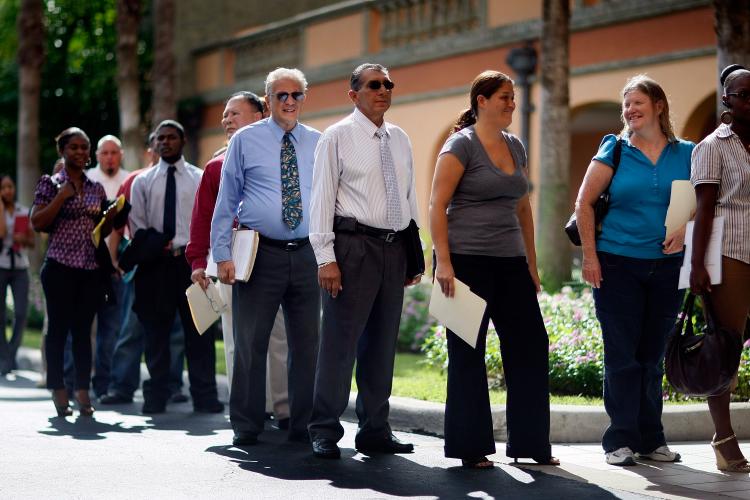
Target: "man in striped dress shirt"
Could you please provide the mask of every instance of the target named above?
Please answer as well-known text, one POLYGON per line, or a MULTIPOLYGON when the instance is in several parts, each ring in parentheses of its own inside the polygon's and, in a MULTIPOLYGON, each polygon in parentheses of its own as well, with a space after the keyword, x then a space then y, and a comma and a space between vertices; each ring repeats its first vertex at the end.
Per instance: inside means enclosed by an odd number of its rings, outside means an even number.
POLYGON ((318 280, 323 292, 323 319, 311 422, 309 428, 314 455, 323 458, 340 458, 337 443, 344 434, 339 418, 347 406, 352 369, 356 357, 358 397, 356 406, 360 426, 355 441, 357 450, 366 453, 410 453, 414 446, 401 442, 391 434, 388 418, 395 349, 401 313, 404 286, 414 283, 406 279, 406 254, 403 233, 412 219, 418 221, 411 144, 403 129, 384 121, 384 115, 390 106, 393 83, 385 66, 367 63, 356 68, 351 77, 349 96, 355 106, 353 113, 324 131, 316 149, 311 206, 310 238, 319 268, 318 280))

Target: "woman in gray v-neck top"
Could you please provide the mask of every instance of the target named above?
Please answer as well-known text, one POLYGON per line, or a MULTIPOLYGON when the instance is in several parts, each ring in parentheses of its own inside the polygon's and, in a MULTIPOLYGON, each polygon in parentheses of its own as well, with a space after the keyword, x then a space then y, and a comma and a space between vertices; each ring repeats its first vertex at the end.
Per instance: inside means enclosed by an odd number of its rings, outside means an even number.
POLYGON ((510 124, 515 107, 512 81, 505 74, 486 70, 472 84, 469 109, 462 115, 440 153, 433 182, 430 211, 430 224, 435 250, 435 278, 443 293, 452 297, 455 277, 488 302, 475 349, 449 330, 447 334, 449 362, 445 425, 445 456, 462 460, 464 468, 489 469, 494 465, 486 456, 495 453, 495 448, 484 356, 488 323, 491 318, 501 341, 501 351, 508 395, 506 411, 508 435, 505 455, 515 458, 530 458, 541 464, 560 464, 551 454, 549 435, 548 339, 536 296, 539 287, 524 147, 516 137, 504 131, 510 124))

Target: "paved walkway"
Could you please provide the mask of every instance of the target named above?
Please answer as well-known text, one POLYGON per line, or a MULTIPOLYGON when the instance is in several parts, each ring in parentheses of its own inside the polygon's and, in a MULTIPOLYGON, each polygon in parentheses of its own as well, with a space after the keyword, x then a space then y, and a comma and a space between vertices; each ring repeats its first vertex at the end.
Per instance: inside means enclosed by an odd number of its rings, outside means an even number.
MULTIPOLYGON (((133 404, 99 408, 94 419, 54 417, 48 392, 34 387, 38 373, 22 370, 15 381, 0 380, 0 414, 2 418, 3 451, 0 455, 0 498, 131 498, 138 495, 149 498, 300 498, 304 499, 399 498, 559 498, 563 499, 718 498, 750 498, 750 474, 722 474, 716 470, 712 451, 708 443, 670 443, 683 456, 683 462, 675 464, 644 462, 635 467, 623 468, 605 465, 599 444, 553 445, 553 453, 562 460, 562 467, 514 466, 502 455, 503 443, 497 442, 499 453, 491 457, 498 464, 494 471, 467 471, 442 455, 443 440, 432 436, 399 433, 400 438, 416 443, 416 453, 408 455, 367 457, 353 450, 354 424, 345 423, 346 436, 342 442, 342 461, 321 461, 311 456, 309 446, 286 442, 283 433, 270 429, 261 436, 262 445, 240 449, 231 446, 231 430, 226 415, 200 415, 192 413, 191 403, 170 406, 166 414, 148 418, 139 414, 140 400, 133 404)), ((750 457, 750 443, 743 442, 743 451, 750 457)))

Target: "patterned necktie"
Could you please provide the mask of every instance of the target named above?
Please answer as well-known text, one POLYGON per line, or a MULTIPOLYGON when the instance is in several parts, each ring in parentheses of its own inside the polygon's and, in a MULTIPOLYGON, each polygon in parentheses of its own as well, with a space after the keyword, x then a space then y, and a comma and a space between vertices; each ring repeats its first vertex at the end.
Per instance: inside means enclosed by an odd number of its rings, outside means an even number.
POLYGON ((397 230, 401 225, 401 210, 398 185, 398 181, 393 160, 388 142, 388 136, 383 127, 374 133, 380 139, 380 146, 381 164, 386 190, 386 197, 387 221, 390 229, 397 230))
POLYGON ((282 205, 282 219, 290 229, 294 229, 298 227, 302 219, 302 207, 299 176, 296 153, 290 138, 290 134, 288 131, 283 137, 281 149, 281 183, 282 205))
POLYGON ((166 188, 165 192, 164 203, 163 233, 168 236, 170 240, 174 238, 176 229, 176 186, 175 175, 176 167, 173 165, 169 165, 167 172, 166 188))

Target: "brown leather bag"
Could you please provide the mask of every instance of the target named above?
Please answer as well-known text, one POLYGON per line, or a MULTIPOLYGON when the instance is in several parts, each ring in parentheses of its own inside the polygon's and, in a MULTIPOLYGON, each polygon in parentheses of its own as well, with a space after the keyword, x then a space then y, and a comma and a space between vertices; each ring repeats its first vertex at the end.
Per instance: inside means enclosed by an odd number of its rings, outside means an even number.
POLYGON ((721 327, 715 324, 708 297, 702 297, 704 314, 706 321, 705 331, 701 334, 695 334, 692 319, 695 295, 688 292, 681 312, 668 340, 665 358, 665 370, 668 381, 677 391, 685 395, 702 397, 723 394, 729 387, 738 369, 742 350, 742 342, 740 334, 721 327))

